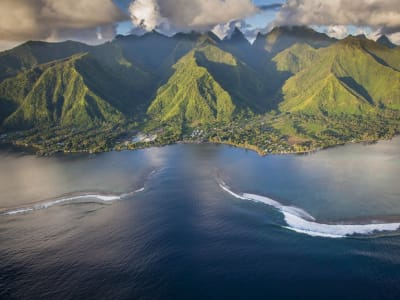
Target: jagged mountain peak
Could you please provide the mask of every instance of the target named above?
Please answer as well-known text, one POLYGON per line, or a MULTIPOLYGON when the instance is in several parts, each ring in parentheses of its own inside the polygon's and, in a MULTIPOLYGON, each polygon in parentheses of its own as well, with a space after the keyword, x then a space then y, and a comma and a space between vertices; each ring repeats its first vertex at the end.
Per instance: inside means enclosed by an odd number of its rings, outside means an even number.
POLYGON ((376 42, 382 45, 392 49, 398 47, 385 35, 383 35, 379 37, 376 42))
POLYGON ((248 41, 245 36, 243 32, 237 27, 236 26, 230 35, 225 37, 224 40, 224 41, 237 42, 248 42, 248 41))

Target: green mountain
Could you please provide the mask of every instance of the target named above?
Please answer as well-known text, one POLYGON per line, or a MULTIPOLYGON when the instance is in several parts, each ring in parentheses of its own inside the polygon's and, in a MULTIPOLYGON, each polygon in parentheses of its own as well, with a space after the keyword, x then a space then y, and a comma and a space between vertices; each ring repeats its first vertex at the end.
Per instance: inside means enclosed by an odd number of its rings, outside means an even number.
POLYGON ((69 41, 57 43, 50 43, 35 41, 29 41, 11 50, 0 53, 0 82, 6 78, 14 76, 20 72, 31 68, 37 65, 69 57, 75 54, 89 51, 91 47, 78 42, 69 41))
MULTIPOLYGON (((194 50, 189 53, 185 56, 173 67, 176 70, 167 83, 158 90, 157 95, 148 110, 149 114, 155 119, 162 121, 167 121, 176 119, 180 122, 199 123, 227 120, 231 118, 236 108, 231 97, 228 92, 224 90, 207 69, 199 65, 196 57, 199 53, 194 50)), ((206 49, 201 49, 202 53, 212 60, 217 61, 222 64, 234 65, 237 63, 232 56, 219 50, 213 49, 208 49, 213 46, 206 46, 206 49)))
POLYGON ((85 57, 78 55, 64 61, 39 67, 37 71, 39 75, 31 89, 25 88, 24 83, 34 76, 31 71, 21 74, 14 80, 8 80, 13 84, 17 85, 28 91, 17 110, 7 117, 4 123, 4 127, 17 129, 30 128, 37 126, 57 124, 64 126, 74 125, 86 127, 97 121, 118 121, 123 116, 103 99, 99 97, 86 86, 83 78, 77 70, 76 66, 79 60, 85 57))
POLYGON ((174 72, 166 84, 160 87, 154 100, 149 108, 149 112, 152 117, 164 121, 177 118, 190 123, 202 123, 232 119, 235 114, 248 112, 261 113, 266 112, 273 104, 268 98, 265 85, 259 74, 246 64, 229 52, 222 50, 214 40, 206 38, 173 66, 174 72))
POLYGON ((382 107, 393 109, 400 109, 400 90, 393 87, 398 87, 400 82, 400 73, 397 69, 398 64, 396 51, 388 49, 364 38, 349 37, 344 40, 322 49, 314 50, 305 45, 296 45, 274 57, 280 70, 296 74, 288 80, 282 88, 283 102, 279 105, 282 111, 331 114, 347 113, 352 114, 364 114, 375 108, 382 107))
POLYGON ((290 27, 276 27, 270 32, 264 35, 259 33, 254 43, 254 47, 260 51, 264 51, 270 54, 276 54, 290 47, 295 44, 300 43, 304 43, 309 45, 315 48, 319 48, 326 47, 336 42, 336 40, 322 33, 317 32, 310 28, 301 26, 294 26, 290 27))
POLYGON ((168 37, 154 31, 141 36, 118 36, 111 42, 96 46, 91 46, 69 41, 61 43, 27 42, 13 49, 0 53, 0 131, 14 136, 27 135, 24 144, 40 145, 42 152, 46 150, 50 136, 52 145, 65 144, 64 151, 87 149, 87 145, 93 143, 92 149, 110 149, 113 143, 109 139, 115 139, 121 134, 131 134, 136 131, 153 131, 162 136, 156 142, 162 144, 179 140, 200 126, 209 134, 205 139, 216 141, 271 149, 271 139, 280 145, 273 149, 290 150, 290 143, 296 144, 297 149, 305 149, 365 138, 390 137, 398 131, 400 116, 400 51, 383 36, 376 43, 363 36, 350 37, 339 41, 305 27, 278 27, 265 35, 259 34, 252 45, 237 27, 229 38, 221 40, 212 33, 181 33, 168 37), (76 137, 75 130, 81 133, 76 137), (168 132, 167 138, 161 135, 168 132))
POLYGON ((307 44, 301 43, 297 43, 291 47, 284 50, 274 57, 272 61, 276 63, 277 71, 284 72, 289 72, 292 74, 298 73, 300 71, 306 68, 311 67, 313 63, 320 59, 319 51, 307 44))
POLYGON ((151 88, 149 75, 135 67, 122 56, 121 52, 115 45, 105 44, 91 53, 77 54, 68 58, 40 65, 19 74, 15 77, 4 80, 0 85, 0 101, 5 109, 2 115, 3 127, 11 129, 26 129, 38 126, 49 126, 53 125, 62 126, 92 127, 101 123, 112 123, 124 121, 125 116, 132 116, 135 112, 140 113, 140 109, 145 110, 143 106, 148 96, 151 88))

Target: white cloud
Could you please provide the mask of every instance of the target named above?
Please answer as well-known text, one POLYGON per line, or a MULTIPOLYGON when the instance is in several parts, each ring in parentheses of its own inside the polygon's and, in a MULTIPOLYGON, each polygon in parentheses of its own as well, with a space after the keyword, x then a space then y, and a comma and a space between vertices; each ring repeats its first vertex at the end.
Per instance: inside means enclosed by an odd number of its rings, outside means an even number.
POLYGON ((100 35, 104 40, 110 36, 110 29, 115 35, 115 28, 114 23, 127 18, 111 0, 70 0, 66 1, 54 0, 0 0, 0 39, 3 44, 31 39, 50 40, 71 38, 79 40, 83 40, 96 41, 100 35))
POLYGON ((400 45, 400 32, 399 32, 392 34, 388 35, 389 39, 394 43, 398 45, 400 45))
POLYGON ((236 28, 238 28, 242 33, 246 33, 246 32, 250 25, 248 24, 243 20, 237 20, 229 22, 228 22, 224 24, 219 24, 215 26, 212 30, 213 33, 218 36, 221 40, 225 38, 226 37, 230 37, 236 28))
POLYGON ((400 30, 400 9, 399 0, 353 0, 349 1, 341 0, 331 0, 327 1, 315 0, 288 0, 282 7, 276 18, 275 25, 323 25, 327 26, 336 25, 344 25, 367 26, 375 28, 382 28, 382 32, 395 32, 400 30))
POLYGON ((341 39, 347 36, 348 34, 348 30, 347 26, 341 25, 331 25, 333 26, 328 26, 325 33, 331 37, 338 39, 341 39))
POLYGON ((140 26, 149 31, 157 28, 166 31, 191 31, 189 30, 203 31, 210 30, 219 24, 224 24, 229 23, 235 20, 239 20, 254 14, 260 10, 249 0, 193 0, 189 1, 185 0, 137 0, 131 3, 129 10, 131 15, 132 21, 135 26, 140 26))

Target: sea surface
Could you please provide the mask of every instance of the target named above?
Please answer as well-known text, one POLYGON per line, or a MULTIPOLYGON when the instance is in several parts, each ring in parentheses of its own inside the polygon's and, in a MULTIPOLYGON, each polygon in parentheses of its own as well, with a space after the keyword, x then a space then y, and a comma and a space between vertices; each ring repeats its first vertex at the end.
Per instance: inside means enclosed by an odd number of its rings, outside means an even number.
POLYGON ((222 145, 178 145, 127 152, 113 152, 94 155, 62 155, 46 158, 3 150, 0 154, 0 299, 321 299, 400 299, 400 137, 370 145, 355 144, 338 147, 308 155, 260 156, 253 152, 222 145))

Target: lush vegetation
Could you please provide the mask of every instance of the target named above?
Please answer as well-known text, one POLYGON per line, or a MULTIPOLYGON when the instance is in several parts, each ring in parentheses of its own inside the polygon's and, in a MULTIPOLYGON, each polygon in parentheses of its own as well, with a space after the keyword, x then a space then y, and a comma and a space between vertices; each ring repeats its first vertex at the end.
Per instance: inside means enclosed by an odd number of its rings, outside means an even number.
POLYGON ((179 34, 169 38, 154 32, 142 36, 117 37, 113 42, 94 47, 72 42, 58 43, 28 42, 16 48, 0 54, 0 143, 12 143, 19 146, 30 147, 42 155, 57 152, 95 152, 132 149, 182 142, 207 142, 228 144, 254 150, 261 154, 305 152, 340 144, 389 138, 400 132, 400 50, 384 36, 375 43, 363 37, 351 37, 338 41, 304 27, 275 28, 268 35, 259 35, 253 45, 249 44, 240 31, 236 30, 230 39, 221 41, 213 34, 179 34))

